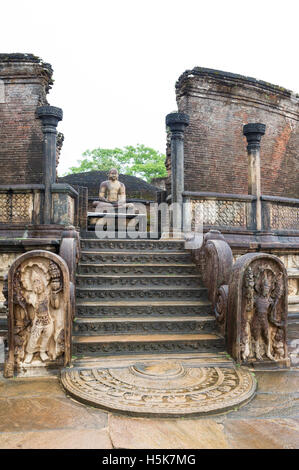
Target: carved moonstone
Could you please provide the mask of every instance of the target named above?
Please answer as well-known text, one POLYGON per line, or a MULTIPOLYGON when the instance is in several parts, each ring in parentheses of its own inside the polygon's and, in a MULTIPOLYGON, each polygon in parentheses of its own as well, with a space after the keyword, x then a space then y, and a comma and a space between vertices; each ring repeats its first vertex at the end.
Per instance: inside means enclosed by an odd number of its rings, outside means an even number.
POLYGON ((174 361, 155 361, 153 362, 137 363, 129 367, 102 369, 97 368, 83 369, 66 369, 62 371, 62 384, 70 395, 85 403, 107 409, 139 415, 160 416, 182 416, 203 415, 207 413, 223 412, 248 402, 254 395, 256 387, 256 382, 253 376, 248 371, 241 368, 193 367, 174 361))

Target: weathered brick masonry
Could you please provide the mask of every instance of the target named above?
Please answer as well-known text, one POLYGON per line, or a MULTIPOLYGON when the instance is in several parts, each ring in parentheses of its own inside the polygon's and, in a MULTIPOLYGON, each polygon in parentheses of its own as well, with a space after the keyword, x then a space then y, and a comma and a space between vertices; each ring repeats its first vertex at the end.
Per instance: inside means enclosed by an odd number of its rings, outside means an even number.
POLYGON ((0 184, 39 184, 43 182, 43 144, 42 121, 36 117, 36 107, 47 104, 46 96, 52 84, 52 69, 50 65, 43 62, 37 57, 31 54, 0 54, 0 77, 2 89, 4 83, 4 96, 1 95, 0 106, 0 166, 6 170, 0 172, 0 184))
MULTIPOLYGON (((178 111, 186 113, 190 116, 190 124, 185 131, 185 191, 207 191, 229 193, 248 193, 248 167, 246 147, 246 140, 242 133, 243 125, 250 122, 260 122, 266 124, 266 133, 262 140, 261 161, 262 194, 299 198, 299 134, 298 130, 299 112, 298 97, 283 88, 250 78, 225 72, 196 67, 192 71, 187 71, 180 76, 176 84, 176 92, 178 111)), ((167 152, 167 165, 169 165, 169 152, 167 152)))

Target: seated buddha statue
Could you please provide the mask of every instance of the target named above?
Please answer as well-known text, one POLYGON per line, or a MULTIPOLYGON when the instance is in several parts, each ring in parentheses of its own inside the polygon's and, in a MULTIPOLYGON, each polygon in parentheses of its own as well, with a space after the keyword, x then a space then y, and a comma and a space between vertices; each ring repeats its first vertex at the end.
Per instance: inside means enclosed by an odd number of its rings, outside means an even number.
POLYGON ((95 207, 95 212, 109 211, 109 209, 113 209, 113 210, 122 208, 123 209, 129 208, 131 209, 135 206, 130 203, 126 203, 126 194, 125 185, 118 180, 118 173, 117 169, 113 168, 108 172, 108 180, 101 183, 99 193, 99 200, 93 202, 93 207, 95 207))

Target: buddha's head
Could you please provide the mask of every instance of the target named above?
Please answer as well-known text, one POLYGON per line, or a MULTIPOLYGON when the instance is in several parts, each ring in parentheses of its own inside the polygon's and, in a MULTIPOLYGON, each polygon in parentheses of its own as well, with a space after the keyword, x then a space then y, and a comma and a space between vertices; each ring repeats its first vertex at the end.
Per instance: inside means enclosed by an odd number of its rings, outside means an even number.
POLYGON ((116 181, 118 178, 118 170, 116 168, 112 168, 109 172, 108 177, 109 180, 116 181))

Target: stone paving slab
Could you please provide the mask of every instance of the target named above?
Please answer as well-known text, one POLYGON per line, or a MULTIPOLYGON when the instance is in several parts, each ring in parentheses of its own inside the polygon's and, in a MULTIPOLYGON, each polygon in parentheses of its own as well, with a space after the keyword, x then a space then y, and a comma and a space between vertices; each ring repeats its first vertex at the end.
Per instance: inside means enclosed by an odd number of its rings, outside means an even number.
POLYGON ((115 416, 109 416, 109 426, 112 443, 115 448, 142 449, 157 449, 161 448, 174 449, 299 449, 299 420, 291 419, 251 420, 228 420, 221 422, 214 419, 203 419, 161 420, 157 421, 149 419, 137 418, 130 418, 115 416))
POLYGON ((255 372, 255 375, 258 382, 258 392, 264 393, 287 394, 299 392, 299 370, 282 370, 284 371, 262 372, 255 372))
POLYGON ((48 377, 46 378, 38 378, 34 379, 20 378, 9 380, 1 378, 0 381, 0 398, 19 397, 34 397, 59 396, 64 397, 65 395, 61 385, 57 377, 48 377))
POLYGON ((292 394, 285 394, 287 395, 278 394, 258 393, 254 399, 247 405, 227 415, 227 420, 244 419, 249 420, 253 418, 283 418, 281 417, 290 418, 299 418, 299 392, 296 397, 292 394))
POLYGON ((113 415, 109 415, 109 425, 110 435, 112 443, 115 448, 140 449, 221 449, 228 448, 228 443, 223 432, 224 427, 223 424, 219 424, 212 419, 178 419, 172 420, 168 419, 160 420, 141 418, 130 418, 113 415))
POLYGON ((67 398, 59 398, 47 396, 49 397, 4 398, 0 399, 0 432, 30 431, 39 430, 64 429, 86 429, 90 428, 97 429, 101 429, 107 425, 107 414, 100 411, 95 412, 92 408, 86 407, 67 398))
POLYGON ((276 372, 255 372, 258 383, 257 396, 248 404, 235 411, 210 417, 165 419, 157 418, 136 418, 110 413, 81 404, 67 397, 57 378, 0 379, 0 449, 102 449, 119 448, 136 449, 140 448, 153 449, 299 449, 299 371, 290 370, 276 372))
POLYGON ((111 449, 112 445, 107 428, 102 430, 94 429, 92 430, 58 430, 31 432, 7 433, 0 434, 0 449, 82 449, 111 449))
POLYGON ((227 420, 224 424, 224 432, 229 448, 234 449, 299 449, 299 419, 249 419, 251 420, 244 419, 242 420, 227 420))

